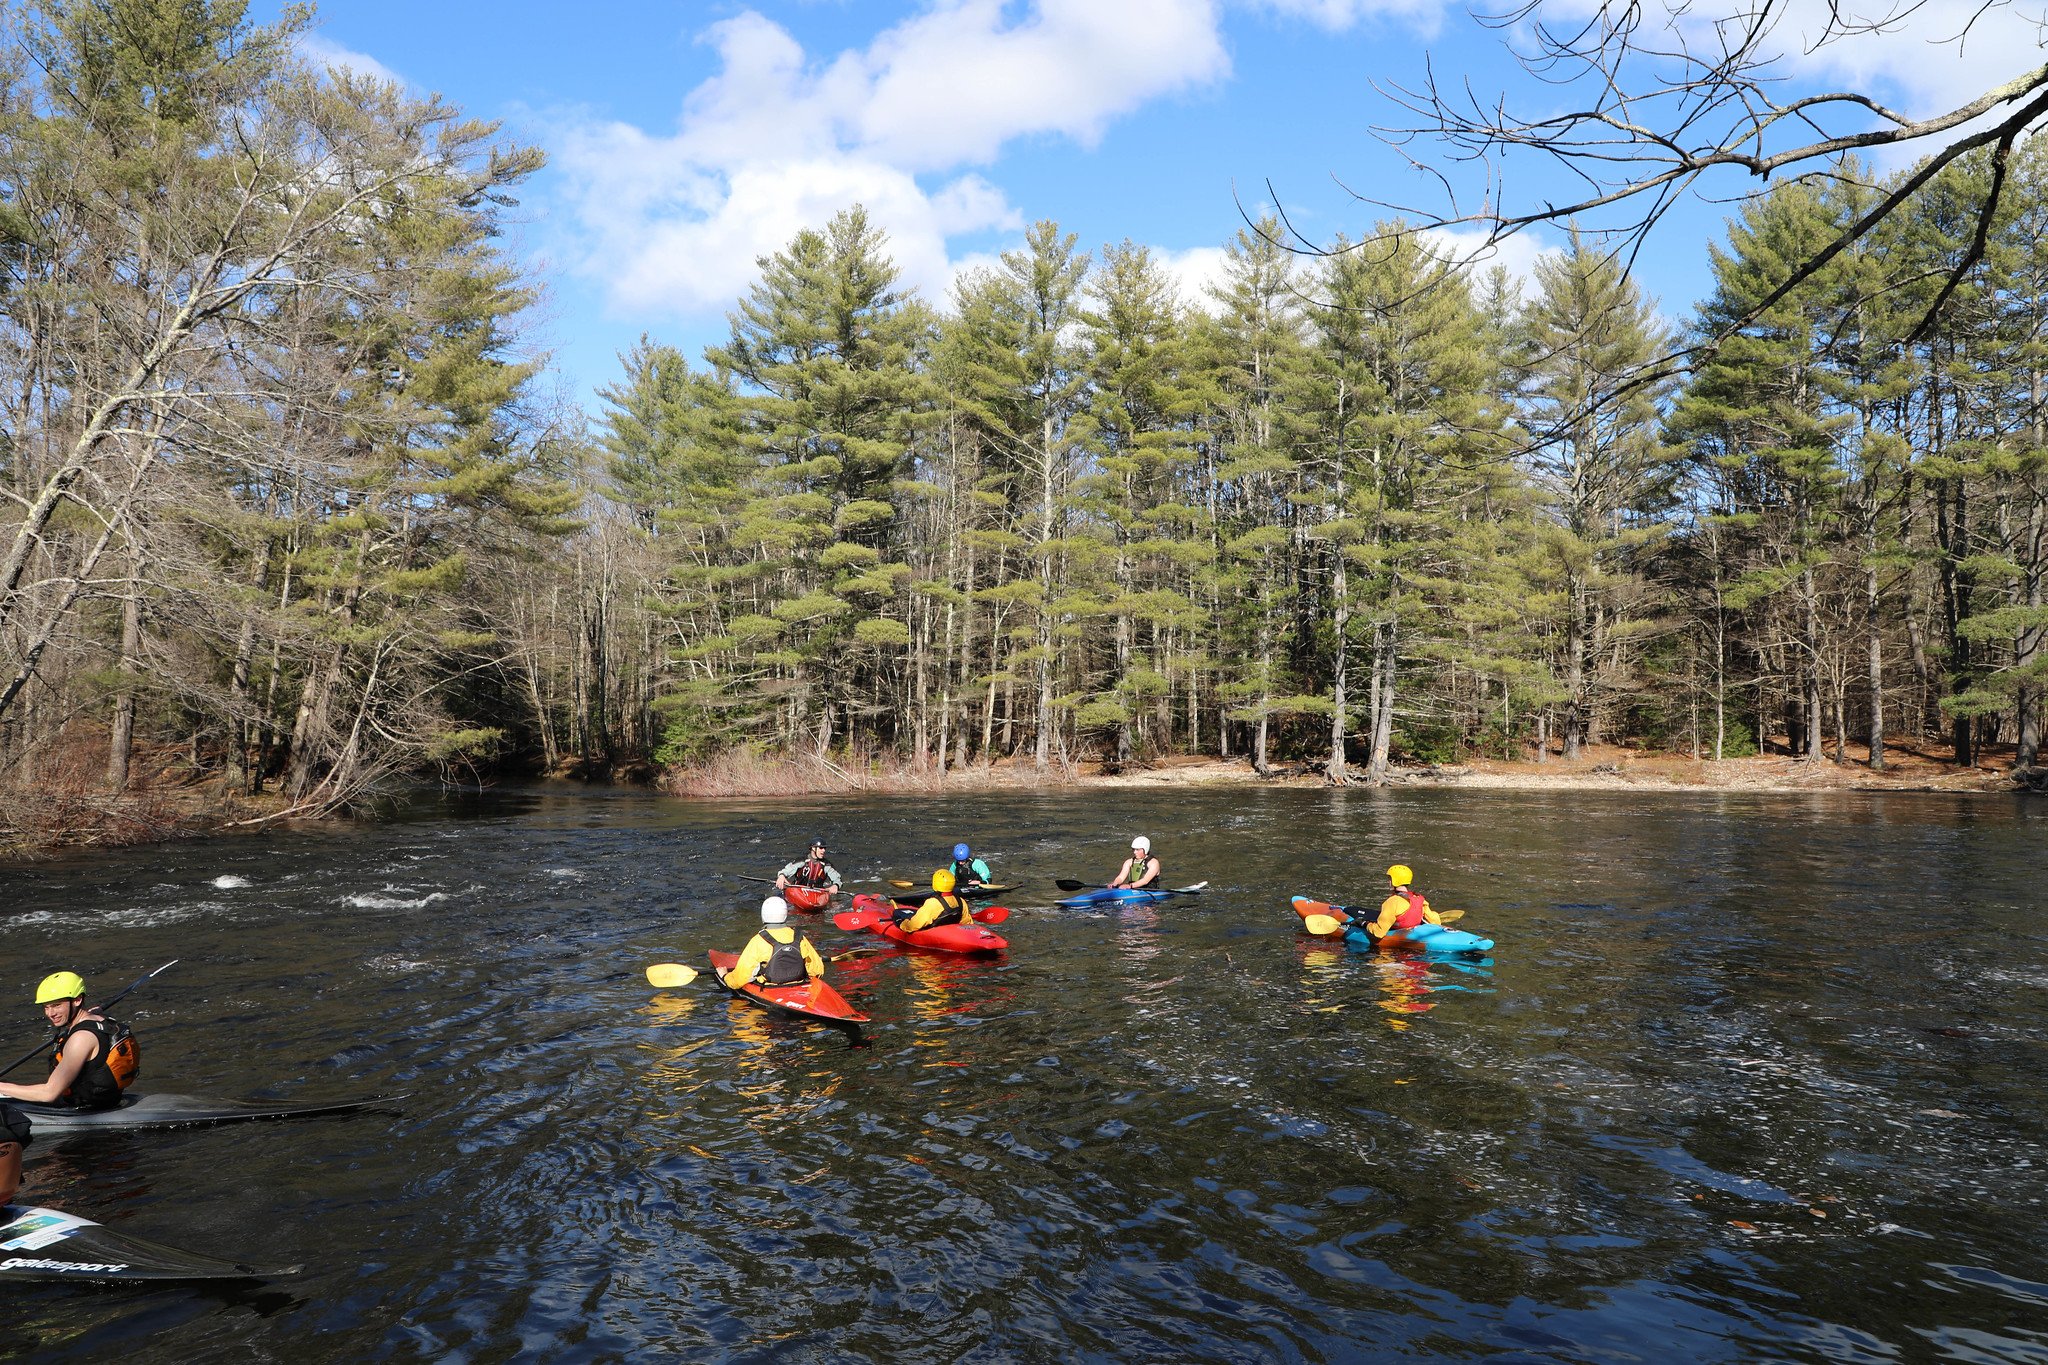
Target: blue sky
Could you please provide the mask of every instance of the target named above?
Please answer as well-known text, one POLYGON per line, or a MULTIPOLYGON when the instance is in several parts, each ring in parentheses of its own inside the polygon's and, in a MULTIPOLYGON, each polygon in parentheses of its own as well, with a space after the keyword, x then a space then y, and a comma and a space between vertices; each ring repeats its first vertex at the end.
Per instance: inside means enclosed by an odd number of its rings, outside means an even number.
MULTIPOLYGON (((578 399, 618 376, 617 355, 645 332, 695 354, 725 336, 724 314, 752 279, 752 260, 857 198, 888 228, 907 281, 941 301, 953 274, 1017 243, 1027 222, 1052 217, 1092 248, 1128 237, 1162 253, 1191 295, 1215 268, 1217 249, 1274 190, 1301 231, 1316 239, 1367 230, 1379 212, 1338 185, 1387 201, 1424 202, 1432 188, 1371 134, 1400 115, 1375 86, 1415 79, 1426 56, 1442 76, 1552 108, 1560 97, 1519 73, 1499 32, 1436 0, 762 0, 750 4, 532 0, 333 0, 321 10, 309 52, 433 91, 550 152, 551 166, 524 194, 515 247, 545 275, 549 298, 533 329, 578 399)), ((1795 31, 1825 0, 1788 0, 1788 88, 1858 88, 1923 114, 2040 61, 2037 34, 2009 9, 1992 12, 1962 48, 1941 42, 1962 27, 1964 0, 1931 0, 1904 30, 1803 54, 1795 31)), ((1639 265, 1644 287, 1677 317, 1709 286, 1704 248, 1729 210, 1697 201, 1665 225, 1639 265)), ((1556 236, 1520 243, 1501 258, 1518 273, 1556 236)), ((1551 17, 1585 13, 1586 0, 1544 0, 1551 17)))

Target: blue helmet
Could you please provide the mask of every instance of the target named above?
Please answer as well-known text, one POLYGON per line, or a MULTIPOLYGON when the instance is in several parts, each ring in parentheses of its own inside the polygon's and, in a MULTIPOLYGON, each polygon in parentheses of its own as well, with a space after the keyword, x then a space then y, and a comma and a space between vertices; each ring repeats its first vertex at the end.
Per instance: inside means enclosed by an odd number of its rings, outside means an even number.
POLYGON ((971 848, 965 843, 959 843, 954 846, 952 857, 957 861, 968 859, 971 855, 971 848))

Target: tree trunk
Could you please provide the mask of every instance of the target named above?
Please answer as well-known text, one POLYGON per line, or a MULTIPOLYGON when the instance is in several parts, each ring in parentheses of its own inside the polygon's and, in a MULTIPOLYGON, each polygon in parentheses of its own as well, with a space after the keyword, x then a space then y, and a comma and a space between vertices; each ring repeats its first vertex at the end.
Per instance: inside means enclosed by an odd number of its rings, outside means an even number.
POLYGON ((136 706, 134 680, 138 674, 141 637, 141 584, 139 565, 133 564, 131 551, 131 576, 123 602, 119 668, 123 680, 115 702, 106 778, 109 789, 116 793, 124 791, 128 783, 136 706))

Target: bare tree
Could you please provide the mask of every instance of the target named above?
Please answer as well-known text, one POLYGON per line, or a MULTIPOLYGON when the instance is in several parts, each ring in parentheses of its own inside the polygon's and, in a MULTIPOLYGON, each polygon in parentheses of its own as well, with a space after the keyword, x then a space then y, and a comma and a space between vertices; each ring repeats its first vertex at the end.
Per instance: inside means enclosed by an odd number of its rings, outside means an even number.
MULTIPOLYGON (((1860 156, 1886 153, 1919 157, 1912 170, 1871 194, 1863 211, 1803 259, 1792 261, 1774 291, 1756 301, 1751 318, 1760 317, 1909 201, 1945 168, 1976 149, 1991 148, 1992 178, 1970 249, 1948 265, 1917 326, 1924 332, 1981 257, 2007 187, 2006 173, 2014 144, 2048 117, 2048 65, 2034 66, 1945 111, 1917 118, 1852 89, 1788 95, 1788 58, 1849 58, 1866 45, 1901 41, 1910 19, 1935 17, 1926 0, 1882 0, 1867 14, 1847 4, 1799 5, 1793 0, 1729 0, 1709 8, 1682 1, 1602 0, 1589 12, 1547 0, 1531 0, 1480 22, 1504 31, 1521 66, 1540 84, 1529 109, 1442 79, 1430 64, 1419 82, 1382 87, 1410 119, 1378 130, 1443 192, 1435 206, 1366 202, 1402 213, 1416 232, 1457 227, 1481 233, 1474 257, 1488 256, 1507 238, 1540 224, 1572 225, 1629 265, 1652 232, 1687 195, 1734 201, 1791 178, 1860 180, 1860 156), (1578 188, 1518 203, 1508 177, 1535 168, 1578 188)), ((2013 18, 2005 0, 1981 0, 1931 52, 1952 57, 1994 11, 2013 18)), ((1651 383, 1716 344, 1723 333, 1696 338, 1643 377, 1651 383)))

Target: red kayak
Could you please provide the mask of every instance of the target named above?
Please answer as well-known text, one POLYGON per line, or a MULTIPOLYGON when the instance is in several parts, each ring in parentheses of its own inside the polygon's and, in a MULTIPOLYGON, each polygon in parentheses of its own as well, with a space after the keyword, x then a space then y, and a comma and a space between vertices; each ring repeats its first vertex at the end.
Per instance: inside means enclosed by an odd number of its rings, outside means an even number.
MULTIPOLYGON (((908 935, 889 918, 903 902, 875 895, 862 895, 855 898, 852 911, 837 918, 835 923, 856 917, 864 920, 873 915, 875 920, 862 926, 891 941, 907 946, 954 953, 996 953, 1007 949, 1008 941, 979 924, 950 924, 933 926, 908 935)), ((977 916, 988 911, 974 911, 977 916)))
POLYGON ((822 912, 828 908, 838 888, 831 887, 815 888, 789 884, 780 893, 791 910, 810 912, 822 912))
MULTIPOLYGON (((733 992, 766 1007, 832 1024, 857 1025, 870 1022, 869 1017, 857 1010, 822 979, 812 978, 806 983, 784 986, 768 986, 749 982, 733 992)), ((708 956, 721 985, 738 960, 738 954, 713 950, 708 956)))

